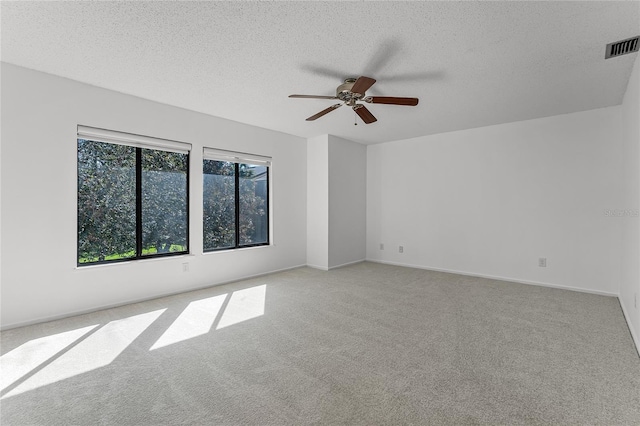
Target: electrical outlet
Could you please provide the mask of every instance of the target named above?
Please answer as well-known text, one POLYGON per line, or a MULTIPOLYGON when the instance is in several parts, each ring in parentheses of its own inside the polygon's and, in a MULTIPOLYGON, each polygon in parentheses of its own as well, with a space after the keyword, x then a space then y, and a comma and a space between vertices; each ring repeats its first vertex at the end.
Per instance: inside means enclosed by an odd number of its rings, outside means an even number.
POLYGON ((403 253, 404 249, 403 246, 399 246, 399 253, 403 253))
POLYGON ((538 266, 541 267, 546 267, 547 265, 547 259, 545 258, 539 258, 538 266))
POLYGON ((189 263, 187 262, 183 263, 182 264, 182 271, 185 272, 189 272, 189 263))
POLYGON ((380 250, 384 250, 384 244, 382 243, 380 243, 380 250))

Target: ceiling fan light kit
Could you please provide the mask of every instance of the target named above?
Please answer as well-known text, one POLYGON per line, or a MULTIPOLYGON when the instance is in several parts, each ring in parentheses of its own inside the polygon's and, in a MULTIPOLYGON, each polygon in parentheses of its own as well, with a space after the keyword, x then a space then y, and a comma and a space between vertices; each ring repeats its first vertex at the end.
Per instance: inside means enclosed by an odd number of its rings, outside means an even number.
POLYGON ((351 107, 355 112, 367 125, 377 121, 376 117, 362 104, 357 101, 392 105, 417 106, 418 102, 418 98, 366 96, 367 90, 377 81, 369 77, 361 76, 357 78, 348 78, 340 85, 336 88, 336 96, 304 95, 299 95, 295 94, 288 97, 293 98, 320 99, 336 99, 342 101, 342 104, 335 104, 306 119, 306 121, 313 121, 342 106, 343 104, 351 107))

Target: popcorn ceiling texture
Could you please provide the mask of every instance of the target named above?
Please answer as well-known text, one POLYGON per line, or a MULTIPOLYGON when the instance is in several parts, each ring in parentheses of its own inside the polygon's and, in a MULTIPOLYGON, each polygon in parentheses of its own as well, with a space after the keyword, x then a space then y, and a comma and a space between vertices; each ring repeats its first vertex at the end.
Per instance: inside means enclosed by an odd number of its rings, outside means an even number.
POLYGON ((327 133, 367 144, 618 105, 622 101, 636 54, 604 61, 605 44, 640 34, 640 2, 141 2, 1 2, 2 61, 74 79, 94 85, 241 122, 306 137, 327 133), (332 101, 288 99, 289 93, 331 95, 345 77, 368 75, 379 80, 367 94, 383 96, 413 96, 421 98, 418 107, 379 105, 367 106, 379 120, 376 124, 353 126, 354 113, 344 107, 312 123, 304 119, 330 105, 332 101))

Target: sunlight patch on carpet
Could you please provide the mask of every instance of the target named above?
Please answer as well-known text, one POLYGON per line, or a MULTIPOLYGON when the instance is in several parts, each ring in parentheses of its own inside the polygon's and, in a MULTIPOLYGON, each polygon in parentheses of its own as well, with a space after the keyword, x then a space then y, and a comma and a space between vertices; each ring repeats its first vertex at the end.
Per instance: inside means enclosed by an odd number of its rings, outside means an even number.
POLYGON ((262 285, 233 292, 228 304, 216 328, 217 330, 238 323, 264 315, 265 305, 266 285, 262 285))
POLYGON ((49 364, 2 397, 3 399, 85 373, 110 364, 167 309, 162 309, 118 320, 111 321, 49 364))
POLYGON ((171 325, 149 350, 152 350, 206 334, 210 331, 227 295, 228 294, 225 294, 191 302, 171 325))
POLYGON ((98 324, 64 332, 31 340, 8 352, 0 357, 0 392, 4 389, 39 366, 74 342, 78 339, 97 327, 98 324))

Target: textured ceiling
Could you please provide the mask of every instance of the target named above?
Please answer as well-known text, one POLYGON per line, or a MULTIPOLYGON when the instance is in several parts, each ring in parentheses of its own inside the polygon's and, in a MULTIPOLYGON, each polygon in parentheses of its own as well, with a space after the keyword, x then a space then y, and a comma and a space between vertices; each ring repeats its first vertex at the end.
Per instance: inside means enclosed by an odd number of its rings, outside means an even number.
POLYGON ((172 105, 304 137, 331 134, 363 143, 374 143, 547 116, 621 104, 636 53, 604 61, 605 44, 640 34, 640 2, 201 2, 1 2, 2 45, 1 56, 3 61, 172 105), (329 100, 288 99, 289 94, 333 95, 344 78, 365 75, 378 79, 367 95, 419 97, 418 107, 367 105, 379 122, 354 126, 355 112, 343 107, 311 123, 304 119, 336 102, 329 100))

